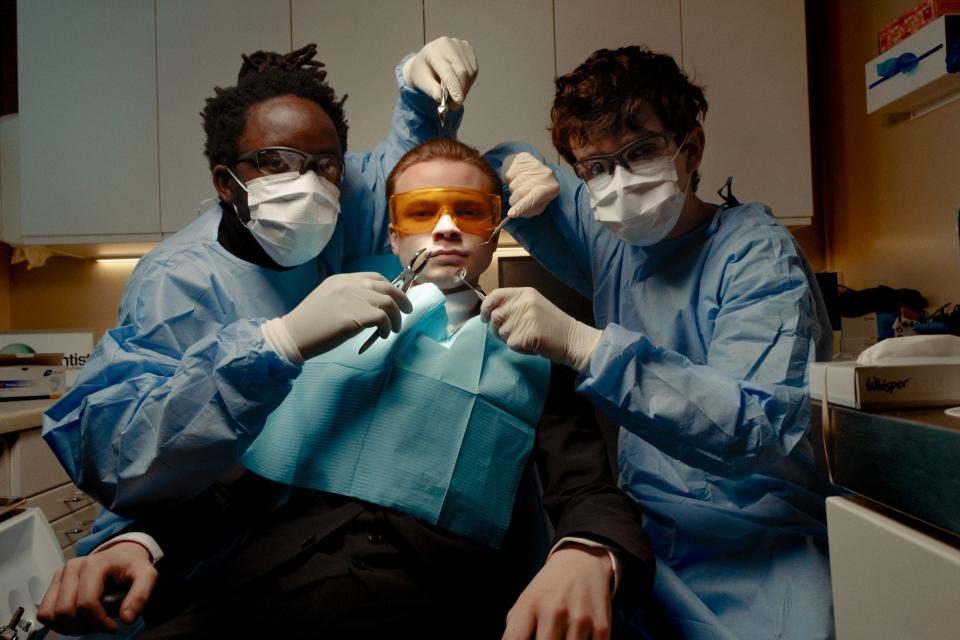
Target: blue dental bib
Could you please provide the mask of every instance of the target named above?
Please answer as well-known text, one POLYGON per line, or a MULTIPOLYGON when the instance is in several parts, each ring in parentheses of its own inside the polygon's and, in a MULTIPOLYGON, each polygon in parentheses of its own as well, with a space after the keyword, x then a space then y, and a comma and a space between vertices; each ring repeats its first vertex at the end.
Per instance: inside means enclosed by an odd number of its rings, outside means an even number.
POLYGON ((415 286, 408 294, 415 310, 404 318, 402 331, 376 343, 362 355, 357 353, 368 332, 306 362, 288 397, 267 421, 265 428, 241 459, 249 470, 281 483, 350 496, 407 513, 419 519, 493 547, 498 547, 509 525, 517 488, 533 442, 549 384, 550 365, 546 359, 515 353, 492 334, 489 327, 474 316, 448 339, 443 295, 434 285, 415 286))

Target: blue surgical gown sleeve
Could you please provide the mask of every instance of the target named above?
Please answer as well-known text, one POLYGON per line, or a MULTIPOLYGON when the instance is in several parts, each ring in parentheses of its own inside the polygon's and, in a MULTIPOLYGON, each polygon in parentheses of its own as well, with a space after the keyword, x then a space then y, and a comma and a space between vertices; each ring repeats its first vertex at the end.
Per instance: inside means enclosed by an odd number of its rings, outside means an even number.
MULTIPOLYGON (((589 299, 594 288, 593 263, 603 263, 612 253, 616 239, 594 220, 591 214, 589 197, 585 185, 570 172, 550 163, 530 144, 519 142, 510 142, 501 144, 486 152, 485 157, 502 176, 504 159, 519 152, 528 152, 551 168, 560 185, 560 193, 539 216, 528 219, 519 218, 508 223, 506 228, 537 260, 562 281, 589 299)), ((509 191, 505 186, 503 196, 505 212, 509 201, 509 191)))
POLYGON ((44 436, 75 483, 112 511, 130 517, 157 505, 188 499, 216 480, 260 432, 268 414, 283 400, 300 368, 265 346, 259 326, 264 318, 237 318, 220 285, 231 280, 228 274, 208 274, 184 259, 173 262, 147 259, 147 264, 134 272, 123 295, 119 327, 107 332, 92 353, 74 387, 44 414, 44 436))
MULTIPOLYGON (((639 310, 633 299, 642 286, 624 281, 644 266, 631 264, 632 250, 593 218, 587 187, 572 174, 548 163, 560 184, 560 193, 540 216, 510 222, 506 229, 551 272, 594 302, 603 333, 589 365, 578 379, 578 390, 626 428, 675 458, 718 475, 738 476, 775 463, 791 453, 809 425, 807 365, 817 359, 817 345, 829 339, 820 297, 804 257, 786 231, 776 224, 746 225, 742 233, 718 233, 715 220, 702 250, 710 254, 695 263, 682 286, 693 315, 701 314, 700 324, 684 335, 682 329, 662 331, 671 338, 657 341, 639 327, 679 325, 673 309, 657 306, 655 295, 639 310), (698 295, 713 282, 716 307, 709 310, 698 295), (696 350, 702 357, 689 357, 696 350)), ((492 149, 487 155, 498 169, 507 155, 525 150, 544 160, 529 144, 508 143, 492 149)), ((677 286, 653 275, 648 282, 668 290, 677 286)))
MULTIPOLYGON (((160 504, 179 503, 198 494, 231 467, 262 428, 267 416, 283 400, 300 369, 264 346, 259 326, 264 319, 289 311, 310 289, 295 287, 278 275, 275 281, 238 273, 239 290, 209 282, 219 267, 204 264, 173 267, 166 261, 147 260, 133 274, 122 299, 120 326, 106 334, 96 348, 77 385, 44 415, 44 436, 75 483, 117 514, 133 517, 160 504), (269 298, 286 298, 286 304, 262 304, 255 314, 238 314, 234 296, 249 297, 248 306, 269 298)), ((441 134, 455 137, 463 110, 449 114, 445 128, 441 130, 432 99, 402 83, 402 60, 395 70, 400 93, 388 138, 369 152, 347 155, 341 210, 344 257, 389 251, 385 194, 385 179, 400 156, 418 143, 441 134)), ((340 268, 326 257, 320 271, 340 268)))
POLYGON ((345 262, 360 257, 391 253, 387 229, 389 218, 385 186, 389 174, 400 158, 413 147, 432 138, 443 137, 455 139, 464 113, 464 108, 448 112, 443 128, 436 111, 437 103, 429 96, 403 83, 402 75, 403 59, 396 67, 395 74, 400 97, 393 113, 391 130, 387 138, 375 146, 370 152, 347 155, 347 173, 352 179, 343 186, 341 208, 344 213, 341 218, 345 235, 345 262))
MULTIPOLYGON (((643 331, 633 330, 614 322, 607 324, 587 369, 579 376, 577 388, 621 425, 673 457, 717 475, 736 476, 771 468, 791 453, 809 426, 807 364, 815 360, 814 318, 809 284, 793 248, 771 241, 760 240, 748 246, 734 259, 714 266, 724 270, 721 287, 722 304, 708 312, 715 314, 710 334, 693 338, 704 342, 706 360, 698 363, 669 344, 656 344, 643 331)), ((655 323, 672 323, 671 310, 645 309, 655 323)))

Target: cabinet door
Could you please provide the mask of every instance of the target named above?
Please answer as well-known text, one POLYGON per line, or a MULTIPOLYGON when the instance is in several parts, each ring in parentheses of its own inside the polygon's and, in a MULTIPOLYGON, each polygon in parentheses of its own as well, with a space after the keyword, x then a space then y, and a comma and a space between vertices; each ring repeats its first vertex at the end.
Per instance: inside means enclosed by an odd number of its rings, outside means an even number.
POLYGON ((769 205, 778 217, 789 223, 807 223, 813 212, 804 2, 800 0, 769 1, 765 0, 683 0, 683 45, 685 70, 705 86, 709 109, 705 123, 706 144, 702 170, 701 198, 716 200, 714 193, 727 176, 734 176, 734 192, 742 202, 760 201, 769 205))
POLYGON ((364 151, 385 138, 389 130, 392 111, 398 97, 394 69, 404 54, 418 51, 424 45, 423 12, 421 0, 396 0, 389 2, 374 0, 327 0, 321 3, 310 0, 292 0, 292 23, 294 48, 313 42, 318 45, 318 57, 326 66, 328 82, 338 96, 349 95, 344 105, 349 126, 348 145, 350 151, 364 151))
POLYGON ((0 229, 0 239, 12 244, 21 242, 20 233, 20 195, 19 123, 19 115, 14 113, 0 116, 0 220, 2 220, 2 229, 0 229))
POLYGON ((528 0, 524 2, 509 0, 491 0, 481 3, 467 3, 457 0, 424 0, 424 21, 427 42, 443 34, 468 40, 474 48, 479 62, 479 76, 466 101, 466 111, 458 138, 482 151, 498 143, 510 140, 527 141, 553 160, 557 159, 547 130, 555 70, 553 35, 552 4, 550 0, 528 0))
POLYGON ((289 1, 285 0, 207 0, 203 2, 188 0, 164 0, 157 3, 157 61, 161 227, 164 233, 173 232, 195 219, 201 200, 216 197, 207 161, 203 153, 205 137, 200 113, 205 106, 205 99, 214 95, 214 87, 235 86, 242 61, 241 54, 264 49, 285 53, 291 48, 289 1))
POLYGON ((574 69, 596 50, 603 48, 611 49, 631 45, 643 46, 657 52, 667 53, 675 58, 678 64, 682 62, 681 39, 681 16, 679 0, 603 0, 589 4, 578 0, 554 0, 555 14, 557 74, 562 75, 574 69))
POLYGON ((81 2, 34 0, 18 4, 18 62, 21 160, 20 191, 22 230, 25 241, 37 243, 52 237, 70 237, 72 241, 157 239, 160 230, 159 221, 156 63, 154 0, 101 0, 81 2))

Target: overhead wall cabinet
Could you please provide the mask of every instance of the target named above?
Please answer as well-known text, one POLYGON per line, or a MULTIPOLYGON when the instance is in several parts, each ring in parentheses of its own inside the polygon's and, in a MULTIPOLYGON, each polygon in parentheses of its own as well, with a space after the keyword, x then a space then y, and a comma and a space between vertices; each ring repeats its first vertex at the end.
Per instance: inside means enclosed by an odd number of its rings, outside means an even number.
POLYGON ((593 5, 571 0, 492 0, 483 4, 446 0, 331 0, 322 4, 308 0, 86 0, 34 0, 18 3, 19 117, 15 127, 19 142, 19 177, 9 167, 9 153, 4 150, 4 181, 16 180, 20 196, 5 198, 3 240, 33 244, 153 242, 191 222, 202 199, 215 196, 204 154, 200 112, 215 86, 234 85, 242 53, 260 49, 286 51, 313 41, 319 44, 318 58, 328 65, 330 86, 350 96, 346 104, 352 150, 366 150, 385 137, 396 96, 393 68, 403 55, 444 34, 471 41, 480 62, 480 77, 471 92, 459 138, 483 150, 506 140, 525 140, 556 161, 548 129, 555 74, 568 72, 595 49, 640 43, 671 54, 706 89, 710 108, 705 126, 707 144, 700 189, 709 201, 728 174, 735 177, 735 192, 743 201, 766 201, 786 223, 803 224, 813 215, 803 0, 721 2, 717 0, 610 0, 593 5))
POLYGON ((235 86, 242 61, 241 54, 261 50, 286 52, 291 48, 289 0, 163 0, 156 3, 157 96, 158 118, 154 126, 158 134, 160 219, 158 231, 172 233, 195 219, 200 201, 216 196, 203 147, 205 138, 200 113, 205 106, 205 99, 214 94, 214 87, 235 86))
POLYGON ((159 236, 157 104, 154 5, 152 0, 101 0, 97 2, 60 2, 47 0, 18 3, 18 47, 21 233, 26 242, 43 244, 64 237, 122 241, 148 240, 159 236))
POLYGON ((384 139, 390 129, 390 121, 398 96, 394 70, 404 54, 419 51, 424 44, 422 0, 323 0, 292 0, 291 24, 294 49, 312 42, 318 44, 318 57, 325 65, 328 81, 340 96, 348 95, 344 106, 349 126, 348 145, 350 151, 366 151, 384 139))

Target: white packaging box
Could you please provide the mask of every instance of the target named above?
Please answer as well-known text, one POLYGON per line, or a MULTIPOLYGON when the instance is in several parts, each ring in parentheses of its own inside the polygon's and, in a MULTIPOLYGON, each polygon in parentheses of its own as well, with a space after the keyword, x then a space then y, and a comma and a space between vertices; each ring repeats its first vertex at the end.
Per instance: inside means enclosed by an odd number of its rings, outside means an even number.
POLYGON ((10 355, 0 355, 0 401, 34 399, 51 399, 60 397, 65 392, 65 368, 62 363, 63 354, 35 354, 22 356, 10 355))
POLYGON ((825 396, 829 403, 860 409, 870 409, 947 406, 960 404, 960 359, 951 358, 943 364, 909 364, 890 366, 863 365, 855 361, 830 363, 812 363, 809 376, 811 397, 822 401, 825 396))
POLYGON ((66 387, 71 388, 94 347, 94 332, 90 330, 63 330, 59 331, 34 331, 0 332, 0 353, 63 353, 63 362, 66 372, 66 387))
POLYGON ((859 338, 873 338, 875 343, 878 336, 878 321, 876 312, 872 312, 856 317, 841 317, 841 336, 844 339, 859 338))
POLYGON ((960 15, 946 15, 928 24, 893 47, 865 64, 867 114, 877 111, 884 113, 923 113, 939 103, 943 103, 955 96, 960 89, 960 74, 955 66, 958 43, 956 35, 960 30, 960 15), (886 63, 893 66, 890 76, 885 79, 879 75, 880 67, 886 63), (912 56, 916 63, 914 67, 899 65, 906 57, 912 56))

